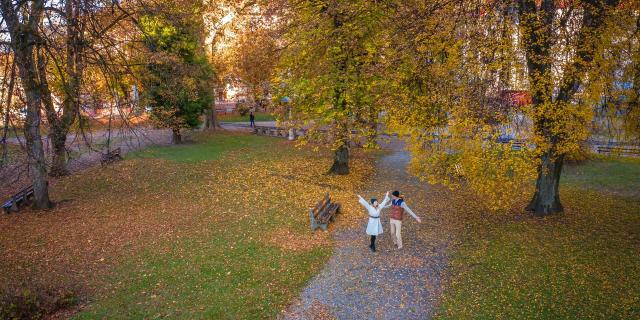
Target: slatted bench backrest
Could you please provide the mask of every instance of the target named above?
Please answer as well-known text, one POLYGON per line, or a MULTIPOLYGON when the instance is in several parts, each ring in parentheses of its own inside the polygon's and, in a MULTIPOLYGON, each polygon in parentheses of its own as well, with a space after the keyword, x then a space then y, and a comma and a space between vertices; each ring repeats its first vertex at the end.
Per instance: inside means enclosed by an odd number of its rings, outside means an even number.
POLYGON ((29 202, 29 199, 33 196, 34 192, 33 185, 23 189, 14 195, 9 199, 2 204, 2 208, 8 213, 12 210, 18 210, 20 205, 24 204, 29 202))
POLYGON ((13 196, 12 199, 22 199, 30 195, 34 192, 33 186, 32 185, 20 191, 13 196))
POLYGON ((326 210, 329 205, 331 200, 329 194, 330 193, 326 193, 322 200, 320 200, 313 210, 314 217, 318 218, 318 217, 322 212, 326 210))

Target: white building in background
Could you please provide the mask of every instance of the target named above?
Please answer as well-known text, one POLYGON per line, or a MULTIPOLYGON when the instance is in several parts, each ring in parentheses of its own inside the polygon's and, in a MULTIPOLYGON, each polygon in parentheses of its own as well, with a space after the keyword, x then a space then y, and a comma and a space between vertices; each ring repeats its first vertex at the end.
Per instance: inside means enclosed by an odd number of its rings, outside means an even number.
POLYGON ((218 113, 230 113, 234 112, 238 104, 246 103, 249 102, 248 89, 241 81, 230 79, 229 80, 225 79, 225 83, 221 86, 215 89, 216 94, 215 99, 215 106, 218 113))

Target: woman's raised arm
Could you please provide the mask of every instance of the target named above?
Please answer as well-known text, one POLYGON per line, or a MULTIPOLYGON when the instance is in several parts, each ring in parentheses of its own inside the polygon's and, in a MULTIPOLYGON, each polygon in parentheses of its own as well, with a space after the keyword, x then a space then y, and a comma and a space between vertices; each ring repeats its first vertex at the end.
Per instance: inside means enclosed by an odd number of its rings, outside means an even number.
POLYGON ((382 209, 385 208, 390 199, 389 197, 389 193, 388 191, 385 195, 385 196, 384 200, 380 204, 378 208, 382 209))
POLYGON ((358 194, 359 202, 362 205, 368 210, 371 208, 371 205, 364 199, 359 195, 358 194))

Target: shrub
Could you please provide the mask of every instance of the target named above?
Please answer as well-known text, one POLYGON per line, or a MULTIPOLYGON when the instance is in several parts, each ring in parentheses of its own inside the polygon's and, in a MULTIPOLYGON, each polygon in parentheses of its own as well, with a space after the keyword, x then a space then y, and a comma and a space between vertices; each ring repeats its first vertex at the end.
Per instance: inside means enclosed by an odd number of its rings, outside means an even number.
POLYGON ((40 319, 44 317, 46 313, 45 309, 41 305, 40 300, 34 293, 29 290, 22 290, 22 291, 10 294, 3 295, 0 301, 0 319, 40 319))
POLYGON ((242 102, 238 102, 236 106, 236 109, 241 116, 245 116, 249 114, 250 110, 249 106, 246 103, 242 102))
POLYGON ((76 305, 79 301, 74 291, 67 288, 61 288, 47 287, 40 285, 35 285, 24 285, 19 288, 5 289, 0 296, 0 319, 42 319, 47 315, 76 305))

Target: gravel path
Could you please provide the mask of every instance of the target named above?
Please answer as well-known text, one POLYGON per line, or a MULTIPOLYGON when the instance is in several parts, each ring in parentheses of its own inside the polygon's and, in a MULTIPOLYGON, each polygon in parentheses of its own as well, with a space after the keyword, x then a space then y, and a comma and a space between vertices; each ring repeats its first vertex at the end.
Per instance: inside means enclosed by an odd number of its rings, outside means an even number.
POLYGON ((357 225, 336 231, 334 235, 336 242, 334 253, 325 267, 307 286, 300 297, 283 316, 284 319, 315 319, 326 318, 349 319, 428 319, 433 315, 441 290, 441 281, 447 262, 446 252, 452 238, 439 226, 447 221, 441 218, 429 207, 429 198, 435 196, 429 192, 429 187, 408 174, 405 169, 409 159, 409 154, 396 144, 391 153, 377 161, 378 171, 373 187, 361 195, 367 199, 374 197, 381 199, 385 190, 399 190, 406 196, 407 204, 424 220, 421 225, 410 217, 404 219, 402 230, 404 248, 400 250, 395 248, 389 235, 388 211, 383 211, 383 226, 385 233, 378 239, 378 253, 369 252, 368 237, 365 233, 367 219, 365 213, 357 225))

